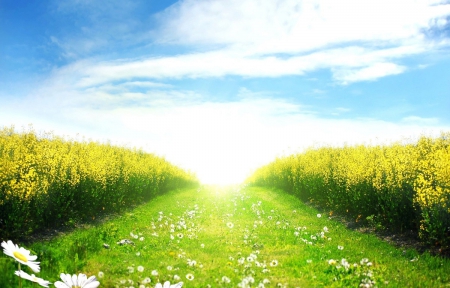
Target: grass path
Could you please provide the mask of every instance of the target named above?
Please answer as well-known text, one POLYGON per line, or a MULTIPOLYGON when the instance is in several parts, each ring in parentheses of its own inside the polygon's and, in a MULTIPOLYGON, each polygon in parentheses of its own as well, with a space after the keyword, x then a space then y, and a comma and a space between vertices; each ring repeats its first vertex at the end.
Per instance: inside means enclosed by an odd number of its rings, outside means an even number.
MULTIPOLYGON (((346 229, 342 224, 334 221, 303 204, 295 198, 282 192, 259 188, 225 188, 205 187, 198 190, 173 191, 101 225, 78 230, 64 237, 55 239, 49 243, 34 243, 31 249, 37 253, 42 266, 39 277, 55 282, 60 272, 71 273, 81 272, 90 275, 104 275, 99 279, 103 287, 152 287, 157 283, 168 280, 172 283, 183 281, 185 287, 360 287, 437 287, 450 287, 450 261, 409 250, 403 251, 395 248, 373 236, 346 229), (123 239, 131 240, 135 244, 121 245, 116 243, 123 239), (109 244, 109 249, 104 248, 103 244, 109 244)), ((0 277, 6 286, 15 281, 9 259, 2 257, 0 261, 0 277)))

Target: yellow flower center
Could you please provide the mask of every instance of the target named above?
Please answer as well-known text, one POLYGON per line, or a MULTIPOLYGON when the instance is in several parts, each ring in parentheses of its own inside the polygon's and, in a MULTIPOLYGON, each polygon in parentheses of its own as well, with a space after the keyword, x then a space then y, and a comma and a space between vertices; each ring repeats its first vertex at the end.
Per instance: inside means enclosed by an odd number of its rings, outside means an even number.
POLYGON ((14 251, 13 254, 16 258, 24 262, 27 262, 28 260, 23 254, 17 251, 14 251))

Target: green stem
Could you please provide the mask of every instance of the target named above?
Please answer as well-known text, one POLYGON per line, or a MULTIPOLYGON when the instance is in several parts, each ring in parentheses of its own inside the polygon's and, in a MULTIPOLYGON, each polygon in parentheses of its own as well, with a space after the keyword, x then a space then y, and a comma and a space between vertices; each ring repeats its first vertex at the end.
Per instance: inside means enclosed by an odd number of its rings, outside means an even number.
MULTIPOLYGON (((22 288, 22 277, 19 276, 19 288, 22 288)), ((21 271, 21 266, 19 262, 18 265, 18 270, 21 271)))

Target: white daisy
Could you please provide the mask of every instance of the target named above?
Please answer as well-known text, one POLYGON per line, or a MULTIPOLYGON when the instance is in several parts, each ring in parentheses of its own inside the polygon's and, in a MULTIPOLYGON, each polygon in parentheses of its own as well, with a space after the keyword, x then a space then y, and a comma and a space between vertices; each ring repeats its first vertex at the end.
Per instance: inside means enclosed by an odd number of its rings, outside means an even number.
POLYGON ((18 276, 22 278, 38 284, 44 287, 49 287, 47 286, 51 283, 50 282, 41 278, 36 277, 34 274, 30 275, 25 272, 21 270, 17 271, 15 271, 15 274, 18 276))
POLYGON ((88 279, 86 275, 81 273, 77 275, 75 274, 73 275, 61 273, 60 277, 63 282, 59 281, 58 281, 54 283, 55 287, 60 288, 95 288, 99 286, 101 282, 97 281, 97 280, 95 276, 91 276, 88 279))
POLYGON ((183 283, 184 282, 176 283, 178 284, 173 284, 171 285, 169 281, 167 281, 162 285, 161 283, 157 283, 155 287, 156 288, 177 288, 182 287, 183 283))
POLYGON ((1 245, 4 249, 4 253, 9 256, 13 258, 20 263, 26 265, 31 268, 34 272, 38 273, 40 270, 39 263, 41 262, 37 262, 33 261, 36 260, 38 256, 33 255, 33 256, 30 255, 30 251, 13 243, 10 239, 8 242, 2 241, 1 245))

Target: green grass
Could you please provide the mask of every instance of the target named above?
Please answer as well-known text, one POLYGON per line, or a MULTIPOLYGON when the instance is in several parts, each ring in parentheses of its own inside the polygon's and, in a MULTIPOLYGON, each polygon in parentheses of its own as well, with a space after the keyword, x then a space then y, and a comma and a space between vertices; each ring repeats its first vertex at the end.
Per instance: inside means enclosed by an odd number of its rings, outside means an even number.
MULTIPOLYGON (((192 189, 169 192, 121 216, 99 225, 77 230, 49 242, 33 243, 28 248, 34 251, 41 263, 41 272, 38 276, 52 282, 57 281, 61 272, 73 274, 80 272, 89 275, 97 275, 102 271, 101 287, 138 287, 148 277, 152 281, 145 287, 153 287, 156 283, 168 280, 172 283, 183 281, 185 287, 256 287, 260 283, 266 282, 265 287, 359 287, 364 278, 375 281, 377 287, 450 287, 450 261, 411 250, 404 251, 396 248, 372 235, 346 229, 344 225, 325 216, 317 217, 318 211, 302 203, 296 198, 283 192, 262 188, 227 188, 205 187, 199 190, 192 189), (345 258, 350 266, 348 270, 328 263, 332 259, 340 263, 345 258), (135 244, 121 246, 116 243, 122 239, 132 240, 135 244), (253 281, 251 286, 238 285, 246 281, 253 281), (103 243, 110 244, 109 250, 103 247, 103 243), (189 274, 194 276, 193 281, 186 278, 189 274)), ((15 262, 3 254, 0 258, 0 280, 2 287, 17 287, 18 279, 13 274, 15 262)), ((32 287, 30 283, 24 283, 23 287, 32 287)))

